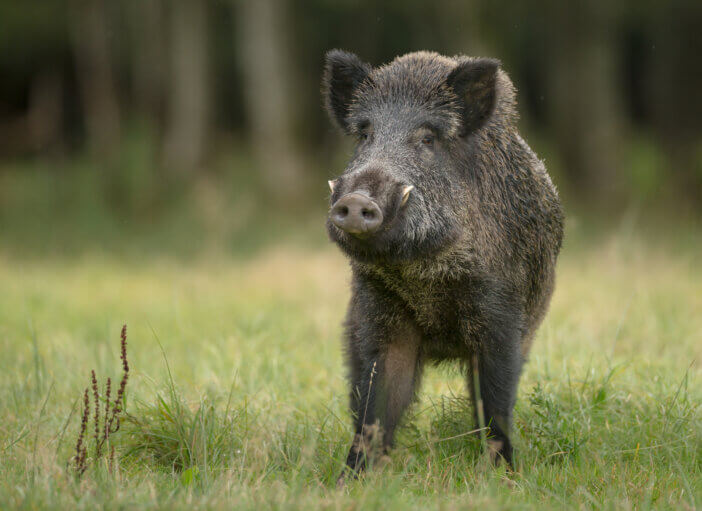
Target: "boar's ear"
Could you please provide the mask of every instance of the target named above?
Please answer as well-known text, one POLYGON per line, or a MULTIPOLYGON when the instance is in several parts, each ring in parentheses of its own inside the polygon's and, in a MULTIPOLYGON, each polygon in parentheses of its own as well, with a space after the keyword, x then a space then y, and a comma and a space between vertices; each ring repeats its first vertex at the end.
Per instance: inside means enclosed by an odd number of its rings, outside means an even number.
POLYGON ((335 49, 326 53, 325 64, 322 86, 322 92, 327 110, 330 116, 344 131, 349 131, 346 119, 354 92, 360 83, 367 77, 371 70, 371 66, 363 62, 354 54, 335 49))
POLYGON ((457 94, 463 104, 463 129, 460 134, 464 136, 481 127, 493 112, 496 101, 496 89, 497 73, 500 63, 497 59, 480 58, 461 62, 450 74, 447 79, 447 83, 457 94))

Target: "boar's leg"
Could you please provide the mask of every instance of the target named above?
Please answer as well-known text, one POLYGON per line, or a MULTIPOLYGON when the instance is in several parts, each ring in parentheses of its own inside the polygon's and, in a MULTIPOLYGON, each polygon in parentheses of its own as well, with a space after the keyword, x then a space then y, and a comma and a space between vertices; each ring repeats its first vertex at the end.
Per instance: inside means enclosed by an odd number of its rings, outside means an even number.
POLYGON ((352 384, 351 395, 351 411, 354 418, 355 436, 347 458, 347 466, 354 473, 363 471, 369 458, 379 451, 387 452, 392 445, 396 427, 407 407, 411 404, 421 374, 421 364, 419 356, 420 334, 410 321, 399 321, 395 315, 393 325, 369 325, 367 320, 356 328, 349 320, 348 351, 352 384), (366 337, 362 340, 358 338, 362 331, 366 337))
POLYGON ((380 356, 377 352, 368 357, 361 357, 357 346, 350 345, 351 385, 350 406, 354 424, 355 436, 347 457, 346 464, 352 471, 360 471, 364 469, 366 464, 366 459, 377 440, 376 409, 376 398, 377 394, 380 356))
POLYGON ((496 464, 504 460, 511 469, 513 465, 513 449, 510 437, 512 417, 523 360, 521 349, 522 324, 519 309, 506 301, 504 291, 483 297, 482 309, 483 326, 478 334, 477 349, 468 365, 468 385, 474 405, 476 423, 488 427, 488 447, 491 457, 496 464), (476 399, 476 370, 478 375, 477 383, 480 393, 480 399, 476 399), (495 297, 500 297, 500 301, 495 301, 495 297), (482 418, 477 415, 482 411, 482 418))
POLYGON ((475 369, 469 370, 468 384, 473 399, 476 418, 476 424, 488 426, 488 447, 492 460, 497 464, 502 458, 511 469, 513 462, 513 449, 510 438, 510 432, 512 421, 512 413, 516 397, 517 387, 521 364, 516 359, 522 357, 518 347, 515 354, 508 357, 509 361, 504 359, 505 352, 500 352, 500 359, 495 358, 496 353, 480 353, 474 356, 477 367, 480 399, 476 400, 474 375, 475 369), (478 415, 482 411, 482 420, 478 415))
POLYGON ((394 332, 385 350, 382 385, 380 388, 379 411, 382 415, 381 424, 383 431, 383 447, 386 452, 393 446, 395 430, 405 411, 412 402, 421 377, 422 365, 419 349, 421 339, 419 331, 408 323, 394 332))

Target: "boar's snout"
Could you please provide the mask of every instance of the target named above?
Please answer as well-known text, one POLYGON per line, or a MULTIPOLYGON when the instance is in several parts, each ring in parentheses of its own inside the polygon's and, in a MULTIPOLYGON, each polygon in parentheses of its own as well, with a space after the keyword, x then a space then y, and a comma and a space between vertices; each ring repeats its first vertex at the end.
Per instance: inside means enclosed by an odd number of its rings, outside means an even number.
POLYGON ((383 215, 379 206, 371 199, 367 196, 361 193, 353 192, 342 196, 332 207, 330 211, 329 217, 332 223, 340 229, 351 234, 370 234, 378 230, 383 221, 383 215))

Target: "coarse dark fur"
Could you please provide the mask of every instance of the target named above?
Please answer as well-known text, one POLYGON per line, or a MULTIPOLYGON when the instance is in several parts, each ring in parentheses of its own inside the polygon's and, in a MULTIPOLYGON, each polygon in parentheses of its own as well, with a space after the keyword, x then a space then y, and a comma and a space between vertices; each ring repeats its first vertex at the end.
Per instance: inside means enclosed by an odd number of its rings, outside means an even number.
POLYGON ((346 463, 354 471, 363 469, 374 444, 386 451, 392 445, 395 428, 416 391, 425 362, 460 361, 474 399, 473 372, 477 370, 484 419, 489 428, 489 445, 496 459, 512 463, 512 446, 509 435, 519 376, 536 329, 544 317, 554 287, 554 270, 562 239, 563 216, 557 192, 541 162, 518 133, 514 87, 497 60, 459 56, 450 58, 427 52, 410 53, 374 69, 354 55, 334 49, 327 54, 322 91, 329 114, 342 130, 357 139, 356 149, 345 172, 332 185, 331 205, 350 192, 363 194, 379 206, 383 214, 382 228, 370 235, 349 234, 328 220, 329 236, 349 258, 352 270, 352 294, 346 320, 346 350, 356 435, 346 463), (402 195, 412 185, 410 195, 402 195))

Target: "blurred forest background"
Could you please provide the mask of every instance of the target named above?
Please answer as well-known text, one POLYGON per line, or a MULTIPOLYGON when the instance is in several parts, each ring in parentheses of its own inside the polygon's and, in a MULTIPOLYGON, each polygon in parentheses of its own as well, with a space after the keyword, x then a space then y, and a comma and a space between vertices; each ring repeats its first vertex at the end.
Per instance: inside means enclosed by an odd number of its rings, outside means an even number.
POLYGON ((702 210, 702 3, 696 0, 559 2, 544 0, 529 2, 434 0, 351 1, 347 0, 0 0, 0 247, 5 252, 72 253, 82 248, 129 249, 123 245, 186 253, 214 244, 232 251, 290 234, 289 226, 307 226, 312 239, 320 239, 327 199, 326 180, 341 171, 350 146, 330 125, 321 106, 319 87, 324 52, 336 47, 353 51, 376 66, 400 54, 420 49, 498 57, 518 88, 522 133, 546 163, 565 199, 567 211, 588 218, 623 218, 632 212, 672 224, 683 218, 696 225, 702 210))

